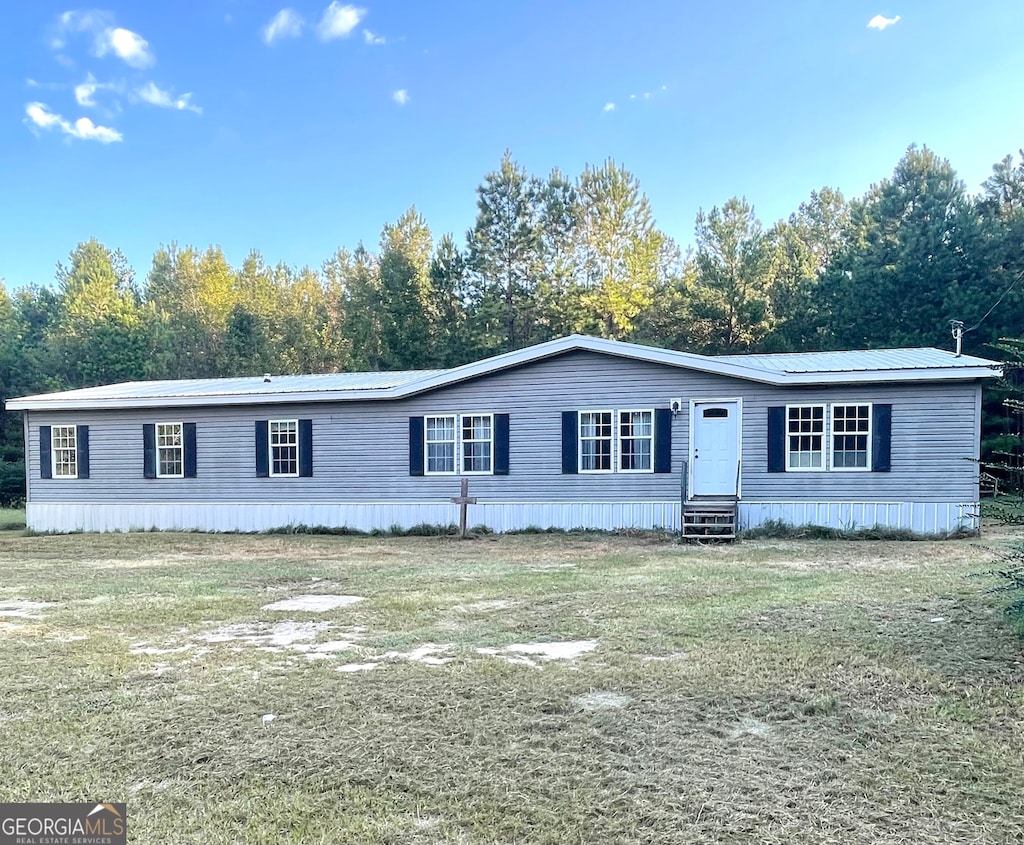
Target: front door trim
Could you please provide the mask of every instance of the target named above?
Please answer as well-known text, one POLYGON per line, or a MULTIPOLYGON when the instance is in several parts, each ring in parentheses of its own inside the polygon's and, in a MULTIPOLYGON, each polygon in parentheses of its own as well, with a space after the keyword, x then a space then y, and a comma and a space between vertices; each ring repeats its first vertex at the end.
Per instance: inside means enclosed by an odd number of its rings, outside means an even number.
MULTIPOLYGON (((689 432, 688 461, 690 470, 687 474, 687 485, 686 496, 688 500, 693 499, 693 490, 695 441, 696 409, 697 405, 722 403, 723 404, 730 403, 735 405, 737 414, 736 437, 736 452, 738 461, 742 462, 743 397, 717 397, 701 398, 689 398, 689 432)), ((737 499, 741 499, 742 483, 742 470, 738 479, 735 494, 737 499)))

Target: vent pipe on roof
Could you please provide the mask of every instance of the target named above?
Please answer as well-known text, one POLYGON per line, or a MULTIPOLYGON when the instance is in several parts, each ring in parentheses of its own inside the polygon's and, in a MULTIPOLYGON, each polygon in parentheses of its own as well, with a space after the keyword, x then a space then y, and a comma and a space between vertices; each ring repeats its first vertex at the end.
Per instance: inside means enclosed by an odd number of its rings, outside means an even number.
POLYGON ((964 332, 964 322, 957 320, 950 320, 952 336, 955 340, 955 357, 961 357, 962 351, 962 339, 964 332))
POLYGON ((270 383, 271 381, 271 377, 270 373, 265 373, 263 379, 264 383, 270 383))

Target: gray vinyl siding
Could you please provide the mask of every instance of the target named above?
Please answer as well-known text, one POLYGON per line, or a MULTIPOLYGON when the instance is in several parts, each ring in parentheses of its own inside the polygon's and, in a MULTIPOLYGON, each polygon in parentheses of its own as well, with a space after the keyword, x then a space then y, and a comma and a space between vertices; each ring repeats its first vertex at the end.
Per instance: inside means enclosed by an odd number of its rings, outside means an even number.
POLYGON ((744 499, 951 500, 974 501, 977 497, 977 406, 980 388, 976 382, 959 382, 781 388, 589 352, 575 352, 402 400, 152 411, 28 412, 29 500, 61 502, 308 501, 434 501, 458 493, 458 476, 409 476, 408 417, 464 413, 506 413, 510 415, 510 475, 470 477, 471 494, 494 501, 608 501, 679 498, 681 464, 689 455, 688 407, 672 421, 672 474, 561 474, 561 412, 566 410, 667 408, 671 399, 743 399, 742 451, 744 499), (767 408, 776 405, 817 402, 883 402, 892 404, 892 472, 767 473, 767 408), (255 420, 312 418, 314 474, 312 478, 256 478, 255 461, 255 420), (178 421, 197 423, 197 479, 143 479, 143 424, 178 421), (38 425, 90 425, 90 480, 39 479, 38 425))

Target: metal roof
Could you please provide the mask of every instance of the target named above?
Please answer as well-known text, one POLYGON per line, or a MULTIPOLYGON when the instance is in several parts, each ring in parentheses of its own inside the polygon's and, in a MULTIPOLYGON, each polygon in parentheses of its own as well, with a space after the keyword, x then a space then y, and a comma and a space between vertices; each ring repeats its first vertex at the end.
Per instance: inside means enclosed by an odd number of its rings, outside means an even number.
POLYGON ((313 375, 271 376, 269 383, 262 377, 132 382, 11 399, 6 402, 8 410, 186 407, 203 406, 398 399, 574 351, 593 352, 779 386, 791 386, 820 384, 966 380, 998 376, 1000 363, 971 356, 959 356, 934 348, 758 355, 707 356, 579 335, 573 335, 450 369, 313 375))
POLYGON ((739 363, 765 371, 794 374, 872 372, 989 366, 995 363, 986 359, 966 355, 958 356, 951 352, 931 347, 844 351, 710 356, 716 361, 739 363))
POLYGON ((446 371, 440 370, 411 371, 337 373, 305 375, 270 376, 268 381, 265 376, 207 379, 164 380, 129 382, 44 394, 46 398, 55 402, 67 399, 91 400, 199 398, 217 399, 222 397, 249 396, 276 396, 284 394, 335 393, 389 389, 446 371))

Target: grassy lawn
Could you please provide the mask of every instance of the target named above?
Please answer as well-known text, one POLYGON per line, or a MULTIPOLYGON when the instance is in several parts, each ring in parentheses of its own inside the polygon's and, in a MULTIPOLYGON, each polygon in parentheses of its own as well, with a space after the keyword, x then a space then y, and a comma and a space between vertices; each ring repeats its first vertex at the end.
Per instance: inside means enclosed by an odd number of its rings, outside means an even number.
POLYGON ((26 514, 25 509, 13 509, 0 507, 0 531, 11 530, 20 530, 25 528, 26 514))
POLYGON ((196 535, 0 536, 0 801, 127 800, 131 841, 142 843, 666 843, 1017 843, 1024 839, 1024 649, 980 580, 964 578, 992 561, 992 547, 1012 536, 939 543, 751 541, 705 548, 633 539, 528 536, 478 540, 196 535), (263 609, 268 603, 309 594, 359 596, 364 600, 324 612, 263 609), (547 656, 518 646, 556 643, 547 656))

